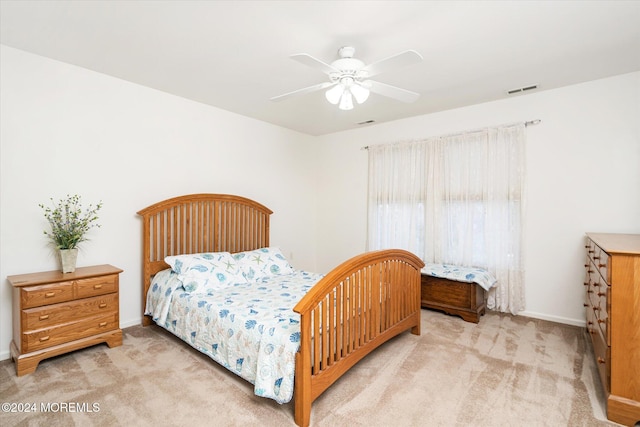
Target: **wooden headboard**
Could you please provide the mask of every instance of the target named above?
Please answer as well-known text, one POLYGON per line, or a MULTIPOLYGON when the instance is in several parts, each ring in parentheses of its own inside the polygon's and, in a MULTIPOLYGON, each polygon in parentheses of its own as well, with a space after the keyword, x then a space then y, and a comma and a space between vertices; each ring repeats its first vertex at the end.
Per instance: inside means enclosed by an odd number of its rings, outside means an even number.
MULTIPOLYGON (((181 196, 159 202, 137 212, 143 219, 143 312, 147 293, 154 275, 158 272, 169 267, 163 260, 166 256, 207 252, 240 252, 269 246, 269 221, 272 211, 261 204, 249 199, 234 195, 201 193, 181 196)), ((145 316, 142 323, 147 325, 152 322, 145 316)))

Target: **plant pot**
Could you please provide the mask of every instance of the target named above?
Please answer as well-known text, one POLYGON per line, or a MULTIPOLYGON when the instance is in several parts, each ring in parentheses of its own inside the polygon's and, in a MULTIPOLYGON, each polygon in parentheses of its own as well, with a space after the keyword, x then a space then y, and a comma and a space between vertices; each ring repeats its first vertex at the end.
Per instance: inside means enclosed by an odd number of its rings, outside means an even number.
POLYGON ((75 249, 60 249, 59 251, 61 264, 63 273, 70 273, 75 271, 77 259, 78 249, 74 248, 75 249))

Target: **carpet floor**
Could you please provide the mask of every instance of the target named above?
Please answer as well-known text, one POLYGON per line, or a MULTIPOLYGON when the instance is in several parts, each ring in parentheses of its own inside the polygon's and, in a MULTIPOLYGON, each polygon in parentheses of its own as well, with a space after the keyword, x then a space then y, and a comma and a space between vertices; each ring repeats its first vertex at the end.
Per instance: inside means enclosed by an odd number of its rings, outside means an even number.
MULTIPOLYGON (((582 328, 518 316, 488 312, 477 325, 433 311, 422 310, 422 335, 401 334, 366 357, 314 402, 311 417, 311 426, 475 426, 618 426, 606 420, 602 394, 590 345, 582 328)), ((293 402, 283 405, 253 395, 253 386, 204 356, 157 326, 137 327, 124 329, 123 346, 111 349, 103 344, 42 361, 35 373, 17 378, 13 363, 7 360, 0 363, 0 426, 266 426, 293 426, 293 402)))

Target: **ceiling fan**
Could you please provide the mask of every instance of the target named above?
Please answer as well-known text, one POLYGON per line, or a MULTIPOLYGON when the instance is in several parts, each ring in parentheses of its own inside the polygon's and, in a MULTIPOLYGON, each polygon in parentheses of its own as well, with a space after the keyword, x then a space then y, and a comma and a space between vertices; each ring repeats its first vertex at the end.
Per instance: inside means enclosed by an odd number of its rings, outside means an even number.
POLYGON ((408 50, 368 65, 362 61, 354 58, 355 48, 347 46, 339 48, 338 53, 340 58, 329 64, 305 53, 292 55, 291 58, 301 63, 317 69, 328 75, 329 81, 270 98, 274 101, 280 101, 291 97, 329 88, 324 94, 328 101, 343 110, 351 110, 353 106, 353 98, 359 105, 367 100, 371 92, 407 103, 414 102, 420 95, 414 92, 369 79, 374 76, 398 68, 420 62, 423 58, 419 53, 413 50, 408 50))

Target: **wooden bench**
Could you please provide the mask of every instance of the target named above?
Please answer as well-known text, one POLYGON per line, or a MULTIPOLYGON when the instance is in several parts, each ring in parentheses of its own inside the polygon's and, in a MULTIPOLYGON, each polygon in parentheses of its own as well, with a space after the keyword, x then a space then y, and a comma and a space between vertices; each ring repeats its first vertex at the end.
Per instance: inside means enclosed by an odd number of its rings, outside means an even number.
POLYGON ((485 314, 486 307, 485 298, 485 290, 479 285, 475 283, 468 283, 421 274, 421 307, 445 312, 445 313, 459 316, 463 319, 468 322, 478 323, 481 315, 485 314))

